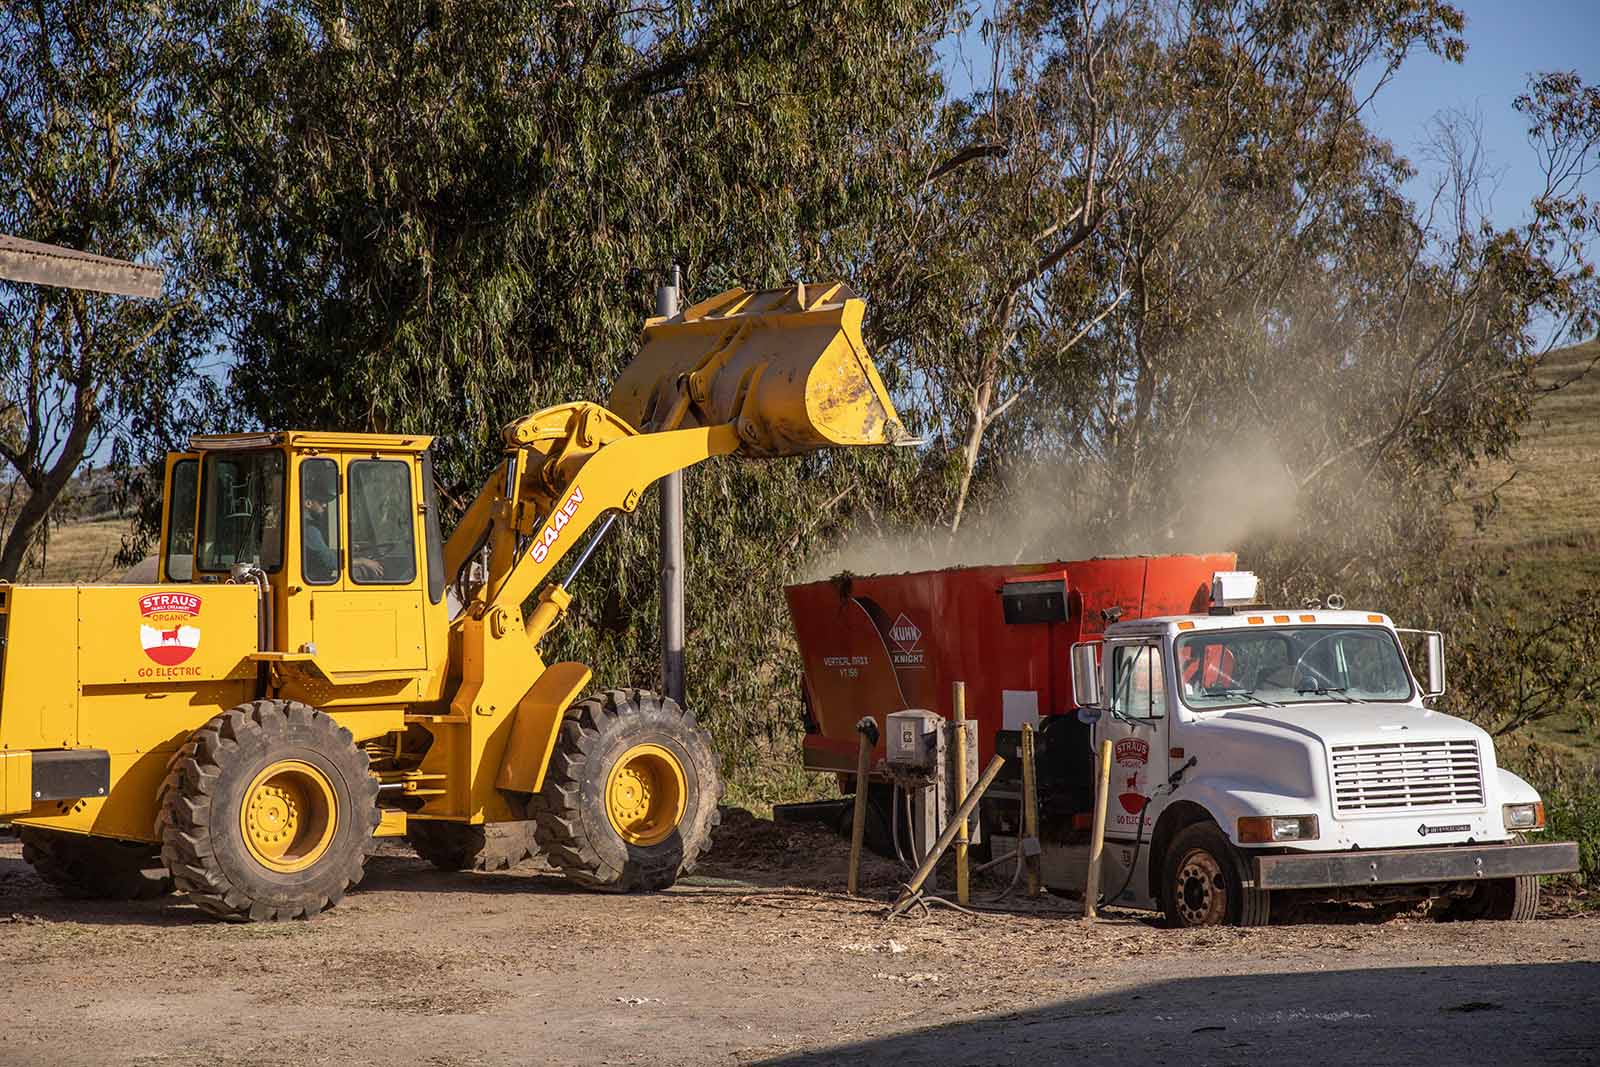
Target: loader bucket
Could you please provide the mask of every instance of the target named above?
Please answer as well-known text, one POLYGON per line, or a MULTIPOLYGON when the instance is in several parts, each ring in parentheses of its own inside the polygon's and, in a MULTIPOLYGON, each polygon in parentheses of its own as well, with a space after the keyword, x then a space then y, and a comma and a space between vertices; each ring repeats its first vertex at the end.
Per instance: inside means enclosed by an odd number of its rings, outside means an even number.
POLYGON ((644 432, 735 423, 741 442, 740 454, 771 457, 797 454, 824 447, 893 444, 907 437, 884 385, 862 341, 863 301, 841 282, 756 292, 736 288, 688 308, 675 317, 648 320, 640 353, 618 379, 609 406, 617 414, 644 432))

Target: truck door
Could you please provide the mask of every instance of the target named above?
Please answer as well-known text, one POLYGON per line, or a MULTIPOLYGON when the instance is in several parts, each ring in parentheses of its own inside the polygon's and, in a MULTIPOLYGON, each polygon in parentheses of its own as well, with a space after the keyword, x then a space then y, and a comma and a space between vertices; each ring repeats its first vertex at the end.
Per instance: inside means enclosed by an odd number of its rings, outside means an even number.
POLYGON ((1112 713, 1101 715, 1096 725, 1096 744, 1107 739, 1113 743, 1110 798, 1105 829, 1108 838, 1133 840, 1138 830, 1142 810, 1146 841, 1160 812, 1154 805, 1144 812, 1144 808, 1155 788, 1167 777, 1168 678, 1162 644, 1151 641, 1108 641, 1105 652, 1110 683, 1108 704, 1112 713))

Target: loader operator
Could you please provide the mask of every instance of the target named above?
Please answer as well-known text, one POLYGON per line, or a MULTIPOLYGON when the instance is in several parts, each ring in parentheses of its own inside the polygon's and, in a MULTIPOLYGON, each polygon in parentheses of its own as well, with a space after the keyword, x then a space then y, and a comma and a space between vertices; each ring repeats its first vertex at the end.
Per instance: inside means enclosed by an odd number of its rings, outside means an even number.
MULTIPOLYGON (((338 488, 337 467, 332 463, 313 462, 302 465, 302 504, 304 511, 302 522, 303 557, 303 573, 308 582, 320 584, 337 581, 339 569, 339 553, 333 545, 339 537, 338 488)), ((356 578, 377 579, 384 577, 381 562, 362 556, 352 559, 351 570, 356 578)))

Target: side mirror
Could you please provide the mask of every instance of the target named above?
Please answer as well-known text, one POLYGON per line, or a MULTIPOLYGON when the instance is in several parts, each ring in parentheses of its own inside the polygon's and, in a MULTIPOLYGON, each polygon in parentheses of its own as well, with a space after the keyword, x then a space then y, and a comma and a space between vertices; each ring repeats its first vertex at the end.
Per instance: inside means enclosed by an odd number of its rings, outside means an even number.
POLYGON ((1098 653, 1100 642, 1078 642, 1071 647, 1071 667, 1074 703, 1080 708, 1098 708, 1101 702, 1101 682, 1098 653))
POLYGON ((1426 632, 1425 636, 1427 678, 1424 697, 1437 697, 1445 692, 1444 638, 1441 632, 1426 632))

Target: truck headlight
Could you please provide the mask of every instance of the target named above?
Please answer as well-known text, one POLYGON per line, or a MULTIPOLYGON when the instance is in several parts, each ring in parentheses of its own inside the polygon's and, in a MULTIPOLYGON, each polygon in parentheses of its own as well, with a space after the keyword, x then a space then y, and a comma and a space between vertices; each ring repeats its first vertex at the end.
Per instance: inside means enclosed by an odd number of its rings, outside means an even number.
POLYGON ((1542 802, 1503 805, 1503 824, 1506 829, 1519 830, 1542 829, 1545 825, 1545 812, 1542 802))
POLYGON ((1258 816, 1242 817, 1238 820, 1238 839, 1240 843, 1255 844, 1268 844, 1316 840, 1319 835, 1318 817, 1314 815, 1279 817, 1258 816))

